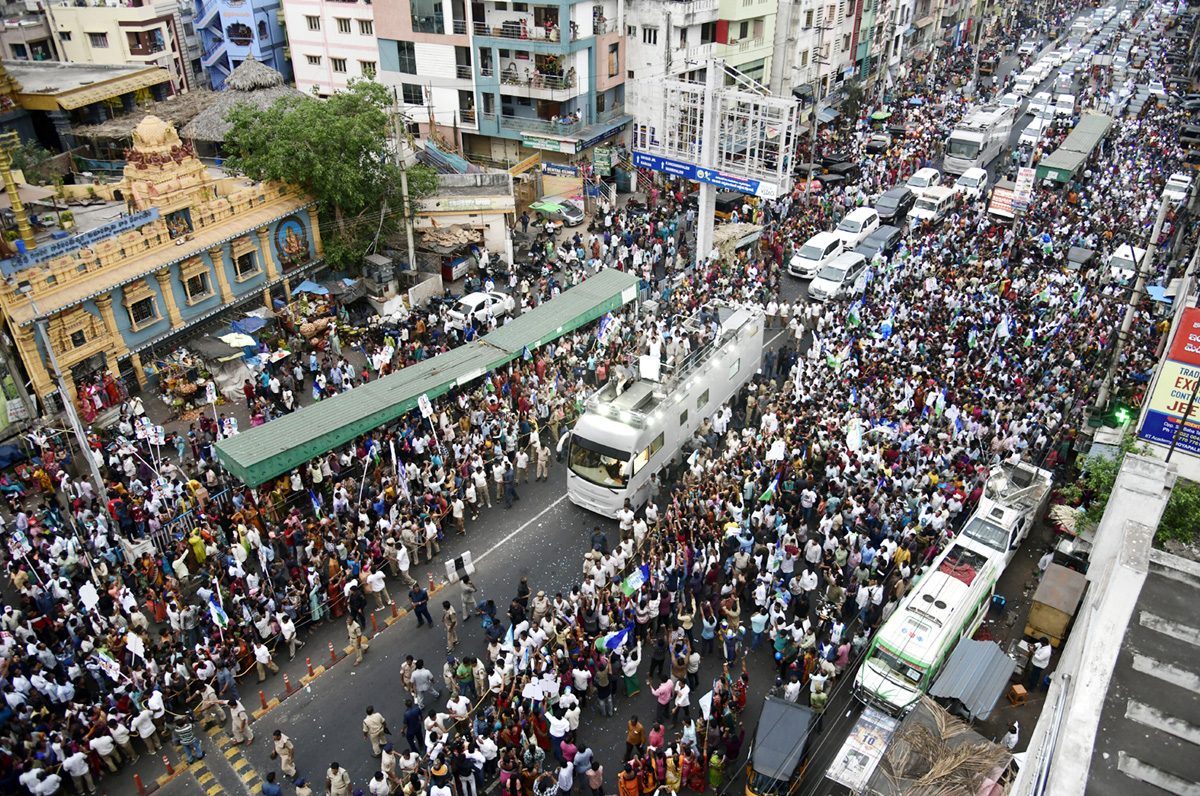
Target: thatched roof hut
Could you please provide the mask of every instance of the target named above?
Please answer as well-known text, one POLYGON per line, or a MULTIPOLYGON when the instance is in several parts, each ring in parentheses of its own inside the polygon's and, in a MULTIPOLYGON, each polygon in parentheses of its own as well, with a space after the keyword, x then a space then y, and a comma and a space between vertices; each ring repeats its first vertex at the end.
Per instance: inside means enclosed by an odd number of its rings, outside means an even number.
POLYGON ((202 112, 194 117, 180 132, 183 138, 216 143, 222 143, 231 126, 225 117, 234 106, 244 103, 266 109, 281 98, 305 96, 301 91, 286 85, 283 76, 275 70, 251 57, 247 59, 231 72, 225 83, 225 89, 217 94, 213 102, 202 112))
POLYGON ((178 129, 184 126, 211 104, 216 94, 208 89, 194 89, 186 93, 174 95, 163 101, 148 103, 130 113, 110 119, 102 123, 76 127, 73 131, 73 135, 92 139, 129 140, 133 130, 148 116, 153 115, 169 123, 178 129))

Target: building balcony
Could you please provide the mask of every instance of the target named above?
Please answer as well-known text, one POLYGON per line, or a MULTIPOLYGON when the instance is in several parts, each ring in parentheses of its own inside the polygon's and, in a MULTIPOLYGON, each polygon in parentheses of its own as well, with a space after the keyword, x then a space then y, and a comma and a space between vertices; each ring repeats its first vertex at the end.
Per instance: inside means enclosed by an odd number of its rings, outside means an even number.
POLYGON ((443 19, 441 15, 414 15, 411 16, 411 28, 414 33, 435 34, 445 34, 445 29, 443 19))
POLYGON ((548 100, 563 100, 576 94, 577 81, 573 73, 563 76, 531 74, 527 71, 525 75, 519 76, 512 72, 501 73, 500 92, 506 95, 548 100))
POLYGON ((165 51, 165 46, 161 43, 149 43, 147 44, 130 45, 129 50, 130 56, 135 57, 145 57, 152 56, 158 53, 165 51))
POLYGON ((715 46, 712 42, 689 47, 686 49, 686 60, 696 62, 705 62, 715 56, 715 46))
POLYGON ((597 112, 596 124, 603 124, 615 120, 627 114, 623 104, 619 104, 603 111, 597 112))
POLYGON ((556 135, 568 135, 576 132, 584 126, 583 121, 575 121, 573 115, 570 122, 562 122, 534 117, 524 117, 501 115, 499 119, 501 128, 517 132, 538 133, 556 135))
POLYGON ((768 45, 764 36, 751 39, 749 38, 740 40, 734 39, 726 43, 727 48, 726 53, 735 52, 742 53, 763 48, 768 45))
POLYGON ((463 80, 469 80, 473 78, 473 68, 469 65, 460 65, 456 65, 456 78, 463 80))
POLYGON ((473 28, 474 35, 478 37, 484 37, 535 42, 558 43, 561 38, 561 32, 557 25, 548 29, 544 26, 536 26, 522 18, 491 26, 483 22, 475 22, 473 28))
POLYGON ((210 68, 226 52, 227 46, 226 40, 218 39, 204 52, 201 59, 201 63, 204 68, 210 68))
POLYGON ((459 120, 462 125, 472 126, 476 126, 476 121, 477 115, 475 109, 459 109, 458 112, 459 120))
POLYGON ((454 34, 462 35, 466 35, 468 31, 468 24, 466 20, 460 19, 454 19, 452 22, 452 29, 454 34))

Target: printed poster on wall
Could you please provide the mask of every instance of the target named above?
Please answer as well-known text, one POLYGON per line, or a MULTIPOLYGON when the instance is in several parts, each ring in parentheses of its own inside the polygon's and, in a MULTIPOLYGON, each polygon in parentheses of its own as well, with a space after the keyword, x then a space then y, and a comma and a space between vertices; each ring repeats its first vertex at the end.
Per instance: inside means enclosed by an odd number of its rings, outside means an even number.
POLYGON ((1170 447, 1174 438, 1176 449, 1200 455, 1200 399, 1192 406, 1186 422, 1184 417, 1200 376, 1200 308, 1184 309, 1182 320, 1161 367, 1160 374, 1153 393, 1149 398, 1149 405, 1138 437, 1144 440, 1170 447))

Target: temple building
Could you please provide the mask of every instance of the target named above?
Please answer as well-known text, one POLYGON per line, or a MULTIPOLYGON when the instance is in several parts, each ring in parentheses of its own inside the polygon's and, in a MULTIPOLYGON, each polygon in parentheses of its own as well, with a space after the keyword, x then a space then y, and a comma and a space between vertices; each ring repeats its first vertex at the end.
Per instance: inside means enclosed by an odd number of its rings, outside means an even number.
POLYGON ((315 200, 292 187, 227 178, 215 179, 171 124, 149 115, 134 130, 122 181, 96 187, 90 206, 74 211, 77 228, 71 237, 39 235, 34 248, 6 255, 0 266, 6 282, 0 286, 0 305, 34 390, 44 401, 58 390, 35 320, 44 315, 47 334, 74 401, 79 388, 116 381, 147 383, 141 353, 187 336, 187 329, 227 311, 272 305, 272 290, 280 299, 290 294, 290 285, 323 266, 323 251, 315 200))

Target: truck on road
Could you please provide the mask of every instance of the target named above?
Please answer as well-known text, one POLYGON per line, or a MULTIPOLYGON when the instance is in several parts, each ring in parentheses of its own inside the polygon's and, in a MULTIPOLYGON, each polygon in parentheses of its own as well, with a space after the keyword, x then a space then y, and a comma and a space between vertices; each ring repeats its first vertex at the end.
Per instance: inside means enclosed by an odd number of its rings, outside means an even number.
POLYGON ((993 105, 972 107, 964 116, 951 133, 946 142, 945 155, 942 171, 951 174, 960 175, 970 168, 987 168, 1005 149, 1014 125, 1016 116, 1014 109, 1008 106, 993 105))

